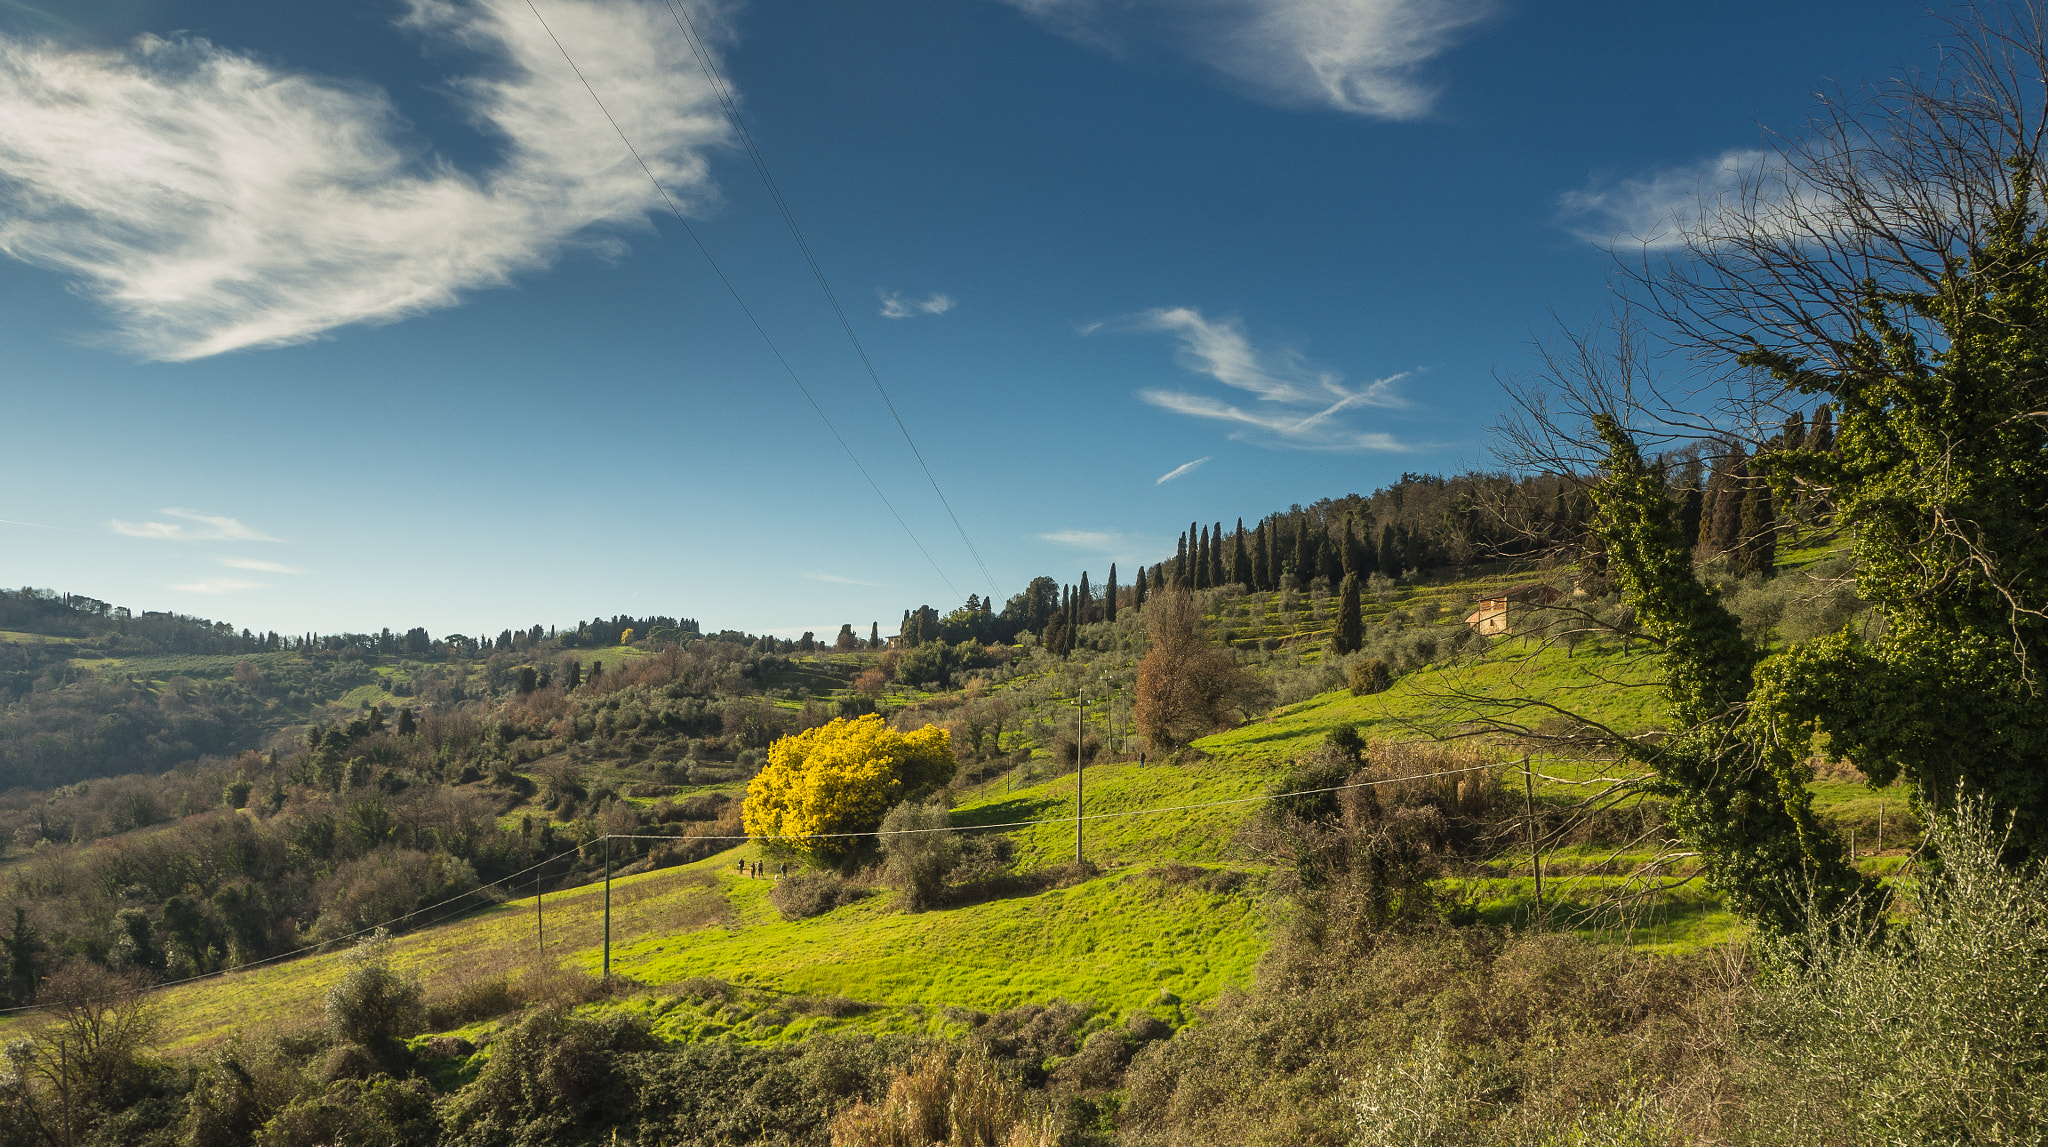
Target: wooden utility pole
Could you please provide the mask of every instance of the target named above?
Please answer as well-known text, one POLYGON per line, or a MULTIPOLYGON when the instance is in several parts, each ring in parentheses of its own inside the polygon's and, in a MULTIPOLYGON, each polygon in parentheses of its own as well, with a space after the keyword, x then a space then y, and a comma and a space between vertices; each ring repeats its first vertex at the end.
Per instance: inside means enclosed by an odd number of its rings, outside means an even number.
POLYGON ((543 894, 542 877, 544 873, 545 858, 536 872, 536 915, 538 958, 540 965, 540 975, 545 978, 545 949, 544 922, 542 898, 543 894))
POLYGON ((1077 770, 1076 821, 1076 866, 1083 864, 1083 809, 1086 755, 1085 750, 1085 694, 1077 684, 1077 729, 1076 748, 1077 770))
POLYGON ((606 835, 603 840, 604 846, 604 918, 602 974, 605 983, 609 984, 609 974, 611 939, 611 878, 610 835, 606 835))
POLYGON ((1544 925, 1544 912, 1542 870, 1536 819, 1533 808, 1533 778, 1529 755, 1525 753, 1522 761, 1525 781, 1525 807, 1527 818, 1529 843, 1531 848, 1536 907, 1536 916, 1539 929, 1544 925))

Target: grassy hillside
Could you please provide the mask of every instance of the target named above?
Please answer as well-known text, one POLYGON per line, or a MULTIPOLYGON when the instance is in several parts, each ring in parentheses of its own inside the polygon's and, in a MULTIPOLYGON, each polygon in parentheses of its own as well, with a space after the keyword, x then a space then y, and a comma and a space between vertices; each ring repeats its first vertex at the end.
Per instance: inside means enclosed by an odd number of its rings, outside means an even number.
MULTIPOLYGON (((613 971, 640 986, 606 1006, 648 1011, 663 1034, 775 1044, 839 1026, 878 1031, 938 1031, 961 1015, 1062 998, 1089 1004, 1102 1024, 1144 1010, 1176 1023, 1232 985, 1246 984, 1270 934, 1272 873, 1247 860, 1237 838, 1289 765, 1345 725, 1383 742, 1479 731, 1482 720, 1525 720, 1531 704, 1566 708, 1620 731, 1652 729, 1660 717, 1654 656, 1607 640, 1567 646, 1512 638, 1404 673, 1386 693, 1358 698, 1336 689, 1280 706, 1170 762, 1104 759, 1086 772, 1085 870, 956 907, 905 915, 886 891, 812 919, 784 921, 766 900, 774 879, 741 876, 736 863, 759 858, 750 844, 686 865, 621 878, 613 883, 613 971)), ((1545 847, 1548 926, 1664 951, 1682 951, 1737 936, 1737 922, 1694 882, 1689 860, 1660 862, 1649 846, 1626 839, 1624 807, 1545 847)), ((1129 664, 1129 651, 1105 634, 1068 664, 1027 658, 988 695, 1010 697, 1040 724, 1017 720, 1017 750, 957 795, 956 825, 1007 826, 1017 874, 1048 873, 1073 860, 1076 777, 1047 758, 1047 736, 1072 709, 1066 693, 1129 664)), ((398 937, 393 959, 442 997, 494 978, 519 978, 538 991, 545 977, 600 969, 603 888, 589 885, 545 895, 539 915, 530 889, 511 887, 512 901, 398 937)), ((171 988, 163 994, 175 1042, 190 1046, 307 1019, 344 967, 332 952, 171 988)), ((1534 923, 1534 868, 1520 838, 1506 839, 1490 856, 1440 882, 1446 903, 1477 918, 1524 928, 1534 923)), ((1223 595, 1214 605, 1217 625, 1252 617, 1240 640, 1262 640, 1285 631, 1284 649, 1263 654, 1306 673, 1323 654, 1312 642, 1317 610, 1282 610, 1282 595, 1223 595)), ((1376 613, 1380 632, 1402 627, 1402 612, 1451 634, 1463 604, 1516 579, 1502 575, 1388 593, 1376 613)), ((1546 829, 1570 823, 1607 766, 1535 758, 1533 801, 1546 829)), ((1835 778, 1816 784, 1822 811, 1855 826, 1887 817, 1893 846, 1912 825, 1902 795, 1835 778)), ((1501 766, 1491 779, 1520 791, 1519 754, 1496 736, 1485 750, 1501 766)), ((957 711, 957 695, 902 692, 900 699, 944 717, 957 711)), ((678 796, 743 787, 735 782, 677 789, 678 796)), ((609 766, 593 764, 589 784, 605 781, 609 766)))

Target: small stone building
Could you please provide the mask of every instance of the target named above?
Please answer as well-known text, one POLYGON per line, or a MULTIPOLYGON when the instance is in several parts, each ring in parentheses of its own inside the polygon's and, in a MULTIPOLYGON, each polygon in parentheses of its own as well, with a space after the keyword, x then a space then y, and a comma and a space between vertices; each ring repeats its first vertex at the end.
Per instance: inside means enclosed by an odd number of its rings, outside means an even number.
POLYGON ((1552 603, 1562 595, 1552 587, 1538 582, 1512 588, 1494 596, 1477 602, 1474 609, 1464 619, 1467 625, 1482 635, 1491 636, 1508 633, 1512 628, 1512 614, 1519 608, 1552 603))

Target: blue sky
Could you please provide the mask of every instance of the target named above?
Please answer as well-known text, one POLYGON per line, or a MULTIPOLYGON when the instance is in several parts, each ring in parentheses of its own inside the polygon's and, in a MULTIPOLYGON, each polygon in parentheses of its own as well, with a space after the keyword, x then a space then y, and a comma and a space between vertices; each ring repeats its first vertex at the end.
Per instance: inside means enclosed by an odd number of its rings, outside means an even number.
POLYGON ((1485 466, 1501 377, 1526 368, 1531 338, 1594 318, 1612 299, 1609 237, 1657 235, 1761 145, 1761 126, 1795 134, 1818 85, 1877 80, 1929 58, 1930 22, 1910 2, 1654 5, 1400 0, 837 0, 691 6, 773 174, 891 398, 981 559, 972 558, 781 223, 664 0, 533 0, 465 0, 398 0, 326 5, 180 0, 0 1, 0 579, 288 631, 427 627, 437 635, 630 611, 787 634, 894 620, 906 606, 1012 593, 1034 574, 1091 578, 1169 554, 1179 528, 1383 486, 1403 473, 1485 466), (552 29, 929 558, 924 557, 792 382, 546 37, 552 29))

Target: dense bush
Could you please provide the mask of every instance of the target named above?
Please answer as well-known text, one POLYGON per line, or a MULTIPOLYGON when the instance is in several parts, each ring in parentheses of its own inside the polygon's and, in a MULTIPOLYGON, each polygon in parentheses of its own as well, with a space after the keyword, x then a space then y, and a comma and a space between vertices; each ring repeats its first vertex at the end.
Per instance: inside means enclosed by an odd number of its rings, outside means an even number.
POLYGON ((879 840, 885 880, 899 892, 904 909, 914 912, 935 906, 942 898, 948 878, 960 857, 960 843, 949 830, 950 816, 944 805, 923 805, 905 801, 891 810, 881 823, 879 840))
POLYGON ((768 899, 785 920, 804 919, 820 915, 865 897, 870 891, 830 870, 804 870, 784 877, 768 892, 768 899))
POLYGON ((362 941, 348 953, 346 971, 325 996, 324 1013, 328 1029, 339 1042, 364 1048, 380 1063, 393 1067, 401 1066, 402 1041, 416 1033, 424 1019, 422 986, 416 978, 399 974, 390 965, 388 936, 381 931, 362 941))

